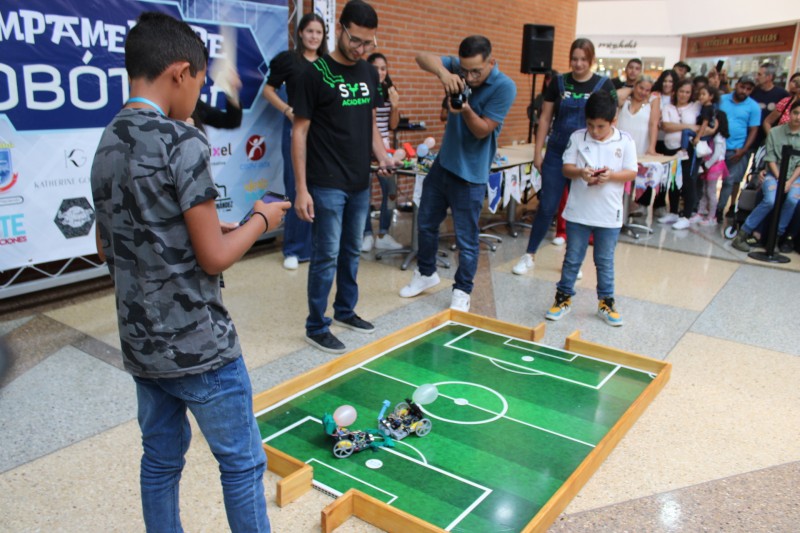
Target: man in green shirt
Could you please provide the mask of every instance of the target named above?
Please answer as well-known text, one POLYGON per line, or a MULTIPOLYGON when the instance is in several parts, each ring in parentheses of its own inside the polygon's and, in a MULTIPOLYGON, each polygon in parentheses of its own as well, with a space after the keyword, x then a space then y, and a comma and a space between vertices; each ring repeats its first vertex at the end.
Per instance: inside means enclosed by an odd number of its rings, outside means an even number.
MULTIPOLYGON (((767 171, 763 178, 762 186, 763 198, 747 218, 731 244, 735 249, 746 252, 750 251, 750 245, 748 241, 752 236, 753 232, 769 214, 775 206, 781 153, 784 145, 791 145, 794 150, 800 150, 800 99, 791 106, 789 122, 771 129, 766 142, 767 153, 764 160, 767 164, 767 171)), ((800 198, 800 156, 792 155, 789 161, 789 173, 785 186, 786 196, 781 209, 778 228, 779 246, 780 251, 784 253, 792 252, 794 245, 791 235, 784 235, 800 198)))

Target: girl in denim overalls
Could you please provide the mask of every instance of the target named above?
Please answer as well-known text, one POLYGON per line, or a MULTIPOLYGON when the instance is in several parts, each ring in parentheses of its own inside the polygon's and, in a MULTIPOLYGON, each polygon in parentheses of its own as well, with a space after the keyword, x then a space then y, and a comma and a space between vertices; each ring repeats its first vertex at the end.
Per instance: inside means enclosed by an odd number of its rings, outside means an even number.
POLYGON ((605 89, 615 95, 613 86, 607 77, 593 75, 590 70, 594 57, 594 45, 587 39, 577 39, 572 44, 570 51, 570 63, 573 78, 587 77, 577 83, 591 82, 593 76, 597 78, 590 91, 578 99, 567 93, 563 75, 558 75, 556 81, 560 97, 557 115, 550 128, 555 103, 545 100, 536 137, 534 164, 542 176, 542 187, 539 193, 539 207, 533 222, 526 254, 519 261, 511 270, 516 274, 522 275, 533 268, 535 254, 550 227, 565 188, 569 182, 562 174, 562 157, 571 133, 586 126, 585 105, 589 95, 601 89, 605 89), (547 147, 543 160, 541 154, 548 132, 547 147))

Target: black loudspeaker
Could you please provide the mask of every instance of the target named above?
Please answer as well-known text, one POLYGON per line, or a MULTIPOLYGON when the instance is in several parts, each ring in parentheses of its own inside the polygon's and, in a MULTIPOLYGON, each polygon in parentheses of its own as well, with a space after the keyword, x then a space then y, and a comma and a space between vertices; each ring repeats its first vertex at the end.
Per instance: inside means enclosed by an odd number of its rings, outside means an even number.
POLYGON ((555 27, 553 26, 530 24, 525 24, 523 32, 521 63, 521 73, 545 73, 552 68, 552 62, 555 27))

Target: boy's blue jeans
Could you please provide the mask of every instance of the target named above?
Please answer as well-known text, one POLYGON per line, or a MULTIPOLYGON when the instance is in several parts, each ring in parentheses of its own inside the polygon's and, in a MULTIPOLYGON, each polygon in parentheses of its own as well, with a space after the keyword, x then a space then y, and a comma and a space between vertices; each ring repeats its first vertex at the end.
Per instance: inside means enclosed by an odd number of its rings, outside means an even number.
POLYGON ((470 295, 474 285, 474 278, 477 271, 479 252, 479 219, 487 189, 486 184, 477 184, 468 182, 443 168, 437 158, 424 180, 418 215, 418 253, 417 262, 420 275, 429 276, 436 272, 436 257, 438 252, 439 228, 446 217, 448 206, 452 214, 456 241, 459 252, 459 264, 455 275, 453 287, 470 295))
POLYGON ((585 225, 567 221, 566 227, 567 235, 567 247, 563 264, 561 278, 557 285, 557 290, 573 297, 576 293, 574 288, 578 273, 585 257, 589 242, 590 235, 594 234, 593 255, 597 273, 597 296, 599 300, 608 297, 614 297, 614 257, 615 249, 621 228, 604 228, 585 225))
POLYGON ((357 275, 365 222, 368 213, 370 192, 369 188, 356 192, 345 191, 340 189, 312 186, 308 188, 313 200, 315 217, 312 226, 312 248, 307 287, 309 314, 306 321, 306 335, 317 335, 328 331, 332 319, 325 316, 329 296, 335 277, 337 289, 333 305, 336 320, 346 320, 354 316, 358 297, 357 275))
POLYGON ((147 379, 135 377, 138 402, 138 416, 144 452, 141 461, 141 493, 145 526, 148 532, 182 532, 179 510, 179 483, 191 437, 187 408, 191 411, 218 462, 228 523, 233 533, 248 532, 268 533, 270 529, 263 484, 266 459, 259 430, 253 412, 251 383, 243 359, 239 357, 223 367, 200 374, 168 379, 147 379))
MULTIPOLYGON (((742 227, 746 233, 752 233, 767 217, 772 211, 775 206, 778 182, 777 178, 771 174, 767 173, 761 186, 763 195, 761 202, 754 208, 745 221, 742 227)), ((800 180, 796 180, 790 188, 789 192, 785 195, 779 218, 778 231, 779 236, 784 234, 791 220, 797 205, 800 200, 800 180)))

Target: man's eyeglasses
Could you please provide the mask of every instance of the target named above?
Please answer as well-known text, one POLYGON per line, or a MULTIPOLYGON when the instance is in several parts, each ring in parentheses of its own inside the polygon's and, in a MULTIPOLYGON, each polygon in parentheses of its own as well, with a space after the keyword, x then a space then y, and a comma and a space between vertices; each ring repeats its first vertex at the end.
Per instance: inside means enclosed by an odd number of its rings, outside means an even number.
POLYGON ((460 76, 464 78, 480 78, 484 71, 486 67, 485 64, 483 67, 474 69, 466 69, 460 68, 459 71, 460 76))
POLYGON ((366 41, 352 36, 344 25, 345 24, 341 24, 342 28, 346 34, 349 40, 349 44, 352 49, 357 49, 363 47, 364 52, 369 52, 373 50, 378 47, 377 41, 376 37, 373 37, 372 41, 366 41))

